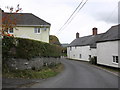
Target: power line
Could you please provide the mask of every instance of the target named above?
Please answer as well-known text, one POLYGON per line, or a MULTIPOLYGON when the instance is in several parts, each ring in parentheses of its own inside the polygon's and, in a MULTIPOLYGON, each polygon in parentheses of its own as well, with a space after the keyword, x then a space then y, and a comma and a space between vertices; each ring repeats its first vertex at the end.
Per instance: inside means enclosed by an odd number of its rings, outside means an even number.
POLYGON ((68 22, 72 17, 74 14, 78 9, 83 2, 83 0, 81 2, 75 10, 70 16, 66 22, 64 24, 59 30, 60 31, 68 22))
POLYGON ((74 11, 67 20, 63 25, 58 31, 58 32, 64 28, 64 27, 72 17, 74 14, 78 9, 83 2, 85 0, 82 0, 75 10, 74 11))
POLYGON ((60 33, 60 31, 64 30, 71 22, 74 19, 77 14, 84 6, 87 3, 88 0, 85 1, 84 4, 82 4, 84 0, 81 1, 77 8, 75 9, 75 11, 71 14, 71 16, 68 18, 68 20, 64 23, 64 25, 58 30, 57 34, 60 33), (82 6, 81 5, 82 5, 82 6), (81 7, 80 6, 81 6, 81 7), (80 8, 79 7, 80 7, 80 8), (77 13, 76 12, 77 12, 77 13))
MULTIPOLYGON (((86 1, 81 7, 78 11, 71 19, 68 23, 67 25, 69 25, 76 16, 78 12, 79 14, 79 12, 87 2, 89 0, 86 0, 86 1)), ((68 26, 64 27, 61 31, 62 31, 68 26)))

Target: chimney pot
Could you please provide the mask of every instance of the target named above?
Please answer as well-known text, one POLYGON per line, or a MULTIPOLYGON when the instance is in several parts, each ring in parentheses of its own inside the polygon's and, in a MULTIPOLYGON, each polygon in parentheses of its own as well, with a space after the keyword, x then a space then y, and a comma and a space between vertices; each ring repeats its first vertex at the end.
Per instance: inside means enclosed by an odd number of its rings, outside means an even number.
POLYGON ((91 30, 93 30, 93 35, 97 35, 97 28, 95 27, 91 30))
POLYGON ((76 36, 76 38, 79 38, 79 33, 77 31, 76 36))

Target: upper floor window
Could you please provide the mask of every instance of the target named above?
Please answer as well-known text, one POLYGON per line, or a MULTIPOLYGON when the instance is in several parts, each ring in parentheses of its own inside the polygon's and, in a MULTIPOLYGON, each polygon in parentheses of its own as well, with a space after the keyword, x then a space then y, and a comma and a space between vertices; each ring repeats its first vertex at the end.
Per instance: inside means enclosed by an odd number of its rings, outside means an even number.
POLYGON ((40 28, 34 28, 34 33, 39 34, 40 34, 41 30, 40 32, 40 28))
POLYGON ((13 34, 13 28, 9 28, 8 31, 9 34, 13 34))
POLYGON ((89 55, 89 61, 91 59, 91 55, 89 55))
POLYGON ((118 56, 113 56, 113 63, 119 63, 118 56))

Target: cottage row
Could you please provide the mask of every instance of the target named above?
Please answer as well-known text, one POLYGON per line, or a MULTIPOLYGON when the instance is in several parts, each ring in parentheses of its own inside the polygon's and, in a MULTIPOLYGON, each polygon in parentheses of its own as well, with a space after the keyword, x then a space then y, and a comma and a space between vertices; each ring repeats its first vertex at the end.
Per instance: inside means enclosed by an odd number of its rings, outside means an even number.
POLYGON ((118 50, 120 47, 120 25, 115 25, 117 26, 112 26, 107 32, 99 34, 97 34, 97 28, 93 28, 92 30, 93 34, 88 36, 83 37, 79 37, 79 33, 76 33, 76 39, 71 42, 67 48, 67 57, 70 59, 75 59, 85 61, 90 61, 90 59, 94 57, 95 61, 96 59, 97 64, 106 65, 106 66, 117 67, 118 69, 119 65, 118 63, 120 62, 119 60, 120 56, 119 54, 120 54, 118 50))

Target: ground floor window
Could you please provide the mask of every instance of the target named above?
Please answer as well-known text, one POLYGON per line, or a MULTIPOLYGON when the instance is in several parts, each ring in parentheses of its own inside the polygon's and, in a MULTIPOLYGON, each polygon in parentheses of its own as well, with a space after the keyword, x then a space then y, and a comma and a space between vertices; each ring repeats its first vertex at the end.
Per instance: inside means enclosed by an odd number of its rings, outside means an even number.
POLYGON ((118 56, 113 56, 113 62, 115 63, 119 63, 118 58, 118 56))
POLYGON ((8 31, 9 34, 13 34, 13 28, 9 28, 8 31))
POLYGON ((70 52, 72 49, 72 47, 70 47, 70 52))
POLYGON ((83 55, 79 54, 79 58, 82 58, 82 56, 83 55))
POLYGON ((72 56, 75 58, 75 55, 72 56))

